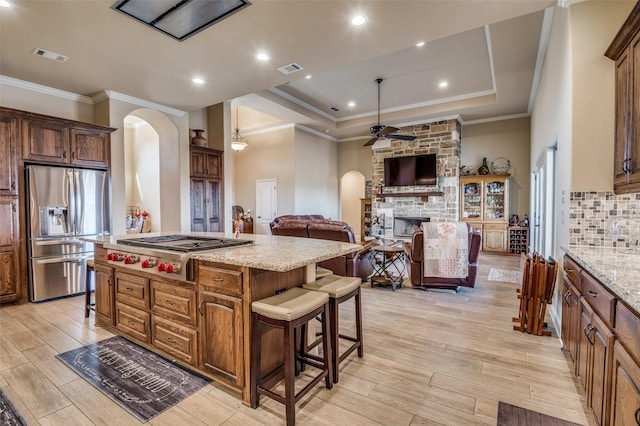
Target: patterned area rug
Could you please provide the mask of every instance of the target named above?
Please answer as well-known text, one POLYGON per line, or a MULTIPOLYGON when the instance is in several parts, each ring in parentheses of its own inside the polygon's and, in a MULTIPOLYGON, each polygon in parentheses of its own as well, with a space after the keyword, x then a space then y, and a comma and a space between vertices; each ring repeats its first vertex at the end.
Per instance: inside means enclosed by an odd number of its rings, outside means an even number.
POLYGON ((0 425, 15 426, 26 426, 27 424, 14 406, 1 389, 0 390, 0 425))
POLYGON ((511 405, 503 402, 499 402, 497 422, 497 426, 580 426, 579 424, 564 420, 516 406, 511 405))
POLYGON ((86 380, 141 421, 145 422, 159 414, 208 384, 209 380, 187 370, 121 337, 117 336, 93 344, 57 355, 59 359, 86 380))
POLYGON ((506 282, 511 283, 518 284, 521 282, 520 271, 513 271, 494 268, 491 268, 487 278, 487 280, 492 281, 506 282))

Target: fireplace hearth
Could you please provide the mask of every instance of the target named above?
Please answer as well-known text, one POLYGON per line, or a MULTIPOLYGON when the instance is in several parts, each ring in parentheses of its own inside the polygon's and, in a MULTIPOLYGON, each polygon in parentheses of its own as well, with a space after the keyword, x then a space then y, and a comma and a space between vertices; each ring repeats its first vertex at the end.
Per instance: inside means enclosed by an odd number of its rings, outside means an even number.
POLYGON ((425 217, 394 217, 393 224, 393 235, 396 237, 411 237, 415 231, 420 228, 421 224, 424 222, 429 222, 431 218, 425 217))

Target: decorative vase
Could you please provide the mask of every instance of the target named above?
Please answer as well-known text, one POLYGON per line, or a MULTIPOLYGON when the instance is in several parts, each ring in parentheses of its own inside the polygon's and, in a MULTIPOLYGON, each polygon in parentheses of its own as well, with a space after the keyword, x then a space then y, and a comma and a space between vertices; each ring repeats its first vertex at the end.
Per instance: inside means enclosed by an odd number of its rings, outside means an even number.
POLYGON ((478 172, 479 175, 485 175, 489 174, 489 168, 487 164, 487 161, 486 156, 483 160, 482 165, 479 167, 478 172))
POLYGON ((193 129, 194 133, 195 131, 195 135, 191 140, 191 144, 195 146, 204 147, 208 146, 207 139, 203 136, 204 130, 200 129, 193 129))

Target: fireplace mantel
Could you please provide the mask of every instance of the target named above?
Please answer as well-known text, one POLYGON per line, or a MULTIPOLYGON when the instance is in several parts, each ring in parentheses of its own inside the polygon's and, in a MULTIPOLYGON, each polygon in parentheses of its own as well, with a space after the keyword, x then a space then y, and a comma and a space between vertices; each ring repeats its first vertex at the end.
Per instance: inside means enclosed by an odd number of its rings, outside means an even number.
POLYGON ((444 192, 440 191, 427 191, 425 192, 416 192, 394 193, 386 193, 378 194, 378 198, 384 199, 390 197, 421 197, 424 201, 428 201, 428 198, 432 196, 444 196, 444 192))

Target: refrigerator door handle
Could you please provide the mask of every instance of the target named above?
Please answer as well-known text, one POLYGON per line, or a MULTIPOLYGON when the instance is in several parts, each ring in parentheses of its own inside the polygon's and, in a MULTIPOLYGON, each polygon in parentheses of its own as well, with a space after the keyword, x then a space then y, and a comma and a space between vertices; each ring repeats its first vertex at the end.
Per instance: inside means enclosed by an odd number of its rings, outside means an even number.
POLYGON ((47 239, 45 240, 34 240, 34 244, 37 246, 43 246, 66 245, 83 245, 86 243, 80 240, 72 240, 68 239, 64 240, 58 239, 53 240, 51 239, 47 239))
POLYGON ((81 263, 91 258, 91 256, 84 256, 82 257, 55 257, 38 259, 34 259, 34 262, 39 265, 49 264, 62 263, 81 263))
POLYGON ((68 214, 69 225, 68 229, 71 234, 76 234, 77 230, 77 202, 76 193, 77 195, 76 184, 75 169, 70 169, 66 171, 68 175, 69 207, 69 216, 68 214))

